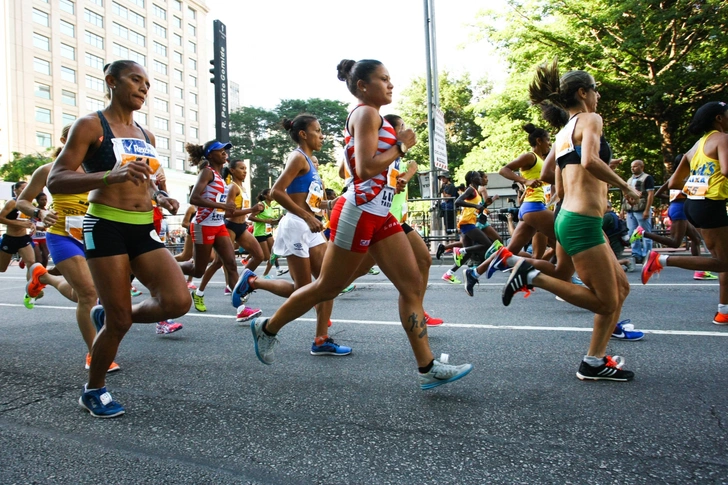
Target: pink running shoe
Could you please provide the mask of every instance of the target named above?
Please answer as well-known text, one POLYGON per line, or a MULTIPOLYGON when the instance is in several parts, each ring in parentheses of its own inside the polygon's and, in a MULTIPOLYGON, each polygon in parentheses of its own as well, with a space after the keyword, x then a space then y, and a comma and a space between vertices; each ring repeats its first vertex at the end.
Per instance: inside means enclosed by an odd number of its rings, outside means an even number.
POLYGON ((171 320, 167 320, 156 323, 156 335, 170 334, 178 331, 182 329, 183 325, 180 323, 175 322, 171 320))
POLYGON ((188 289, 192 290, 196 290, 197 288, 197 286, 191 281, 187 283, 187 285, 188 289))
POLYGON ((244 307, 243 310, 238 313, 236 319, 237 322, 245 322, 257 317, 262 314, 262 310, 248 307, 244 307))

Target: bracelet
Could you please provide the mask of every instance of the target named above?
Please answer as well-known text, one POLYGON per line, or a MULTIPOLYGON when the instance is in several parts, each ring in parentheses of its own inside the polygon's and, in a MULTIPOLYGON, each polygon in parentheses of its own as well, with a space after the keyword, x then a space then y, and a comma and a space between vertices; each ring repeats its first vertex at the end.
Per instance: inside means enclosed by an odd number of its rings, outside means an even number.
POLYGON ((104 175, 102 178, 103 181, 106 186, 110 185, 109 184, 107 180, 108 175, 109 175, 111 170, 108 170, 104 175))
POLYGON ((153 198, 156 202, 159 194, 163 195, 166 199, 167 198, 171 197, 169 195, 166 191, 162 190, 158 190, 153 194, 153 198))

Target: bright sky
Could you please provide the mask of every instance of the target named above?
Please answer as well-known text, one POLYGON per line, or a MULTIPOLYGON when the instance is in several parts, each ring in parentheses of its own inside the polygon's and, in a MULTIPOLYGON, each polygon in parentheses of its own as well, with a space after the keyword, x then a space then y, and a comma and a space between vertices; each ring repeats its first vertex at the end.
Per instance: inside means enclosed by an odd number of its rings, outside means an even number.
MULTIPOLYGON (((341 59, 373 58, 382 61, 388 69, 395 87, 393 104, 397 104, 399 92, 415 77, 426 75, 424 0, 367 0, 360 2, 345 0, 242 0, 206 0, 210 9, 209 22, 219 18, 227 27, 228 63, 229 79, 240 84, 240 105, 272 109, 283 99, 306 99, 315 97, 353 102, 353 98, 336 75, 336 66, 341 59)), ((485 41, 475 42, 472 38, 473 29, 469 27, 479 10, 505 4, 505 0, 435 0, 435 15, 437 33, 438 69, 458 74, 469 71, 472 80, 488 75, 495 82, 502 81, 504 74, 493 55, 493 50, 485 41)))

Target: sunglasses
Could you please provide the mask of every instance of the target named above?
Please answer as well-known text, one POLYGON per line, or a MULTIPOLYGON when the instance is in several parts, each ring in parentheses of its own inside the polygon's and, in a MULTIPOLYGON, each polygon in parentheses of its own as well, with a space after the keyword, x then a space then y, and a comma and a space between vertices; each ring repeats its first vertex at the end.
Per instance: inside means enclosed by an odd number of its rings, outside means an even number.
POLYGON ((596 84, 590 84, 588 87, 588 89, 590 89, 597 93, 599 92, 598 90, 599 86, 596 84))

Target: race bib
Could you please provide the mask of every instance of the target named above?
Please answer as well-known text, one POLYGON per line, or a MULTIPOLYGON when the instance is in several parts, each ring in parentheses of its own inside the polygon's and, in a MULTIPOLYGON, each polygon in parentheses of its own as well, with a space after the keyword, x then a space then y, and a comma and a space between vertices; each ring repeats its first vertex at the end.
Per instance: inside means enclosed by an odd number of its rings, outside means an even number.
MULTIPOLYGON (((223 193, 221 193, 217 194, 215 199, 217 203, 224 204, 226 204, 227 200, 227 192, 223 193)), ((226 211, 223 209, 217 208, 216 211, 218 213, 223 213, 226 211)))
POLYGON ((389 209, 391 207, 394 196, 394 189, 388 186, 384 186, 381 193, 382 196, 381 201, 381 205, 389 209))
POLYGON ((266 222, 265 227, 266 234, 271 234, 273 230, 273 226, 271 224, 267 223, 266 222))
POLYGON ((310 183, 307 197, 306 202, 309 206, 313 212, 317 213, 321 212, 319 205, 324 196, 323 186, 321 184, 318 180, 314 180, 310 183))
POLYGON ((84 216, 65 216, 65 230, 68 234, 79 242, 83 243, 83 224, 84 216))
POLYGON ((397 185, 397 180, 401 173, 400 167, 401 165, 401 160, 399 158, 389 165, 387 176, 387 185, 391 187, 396 189, 397 185))
POLYGON ((243 207, 241 208, 247 209, 251 207, 250 203, 250 199, 248 195, 247 194, 243 192, 242 195, 242 201, 243 201, 242 205, 243 207))
POLYGON ((116 157, 116 163, 114 169, 134 161, 142 161, 151 167, 154 179, 162 170, 155 147, 143 140, 131 138, 113 138, 112 141, 114 153, 116 157))
POLYGON ((670 189, 669 197, 669 201, 672 202, 677 199, 677 198, 683 194, 683 191, 675 189, 670 189))
POLYGON ((709 176, 701 175, 691 175, 688 179, 683 188, 683 191, 689 199, 704 199, 709 187, 708 180, 709 182, 709 176))

